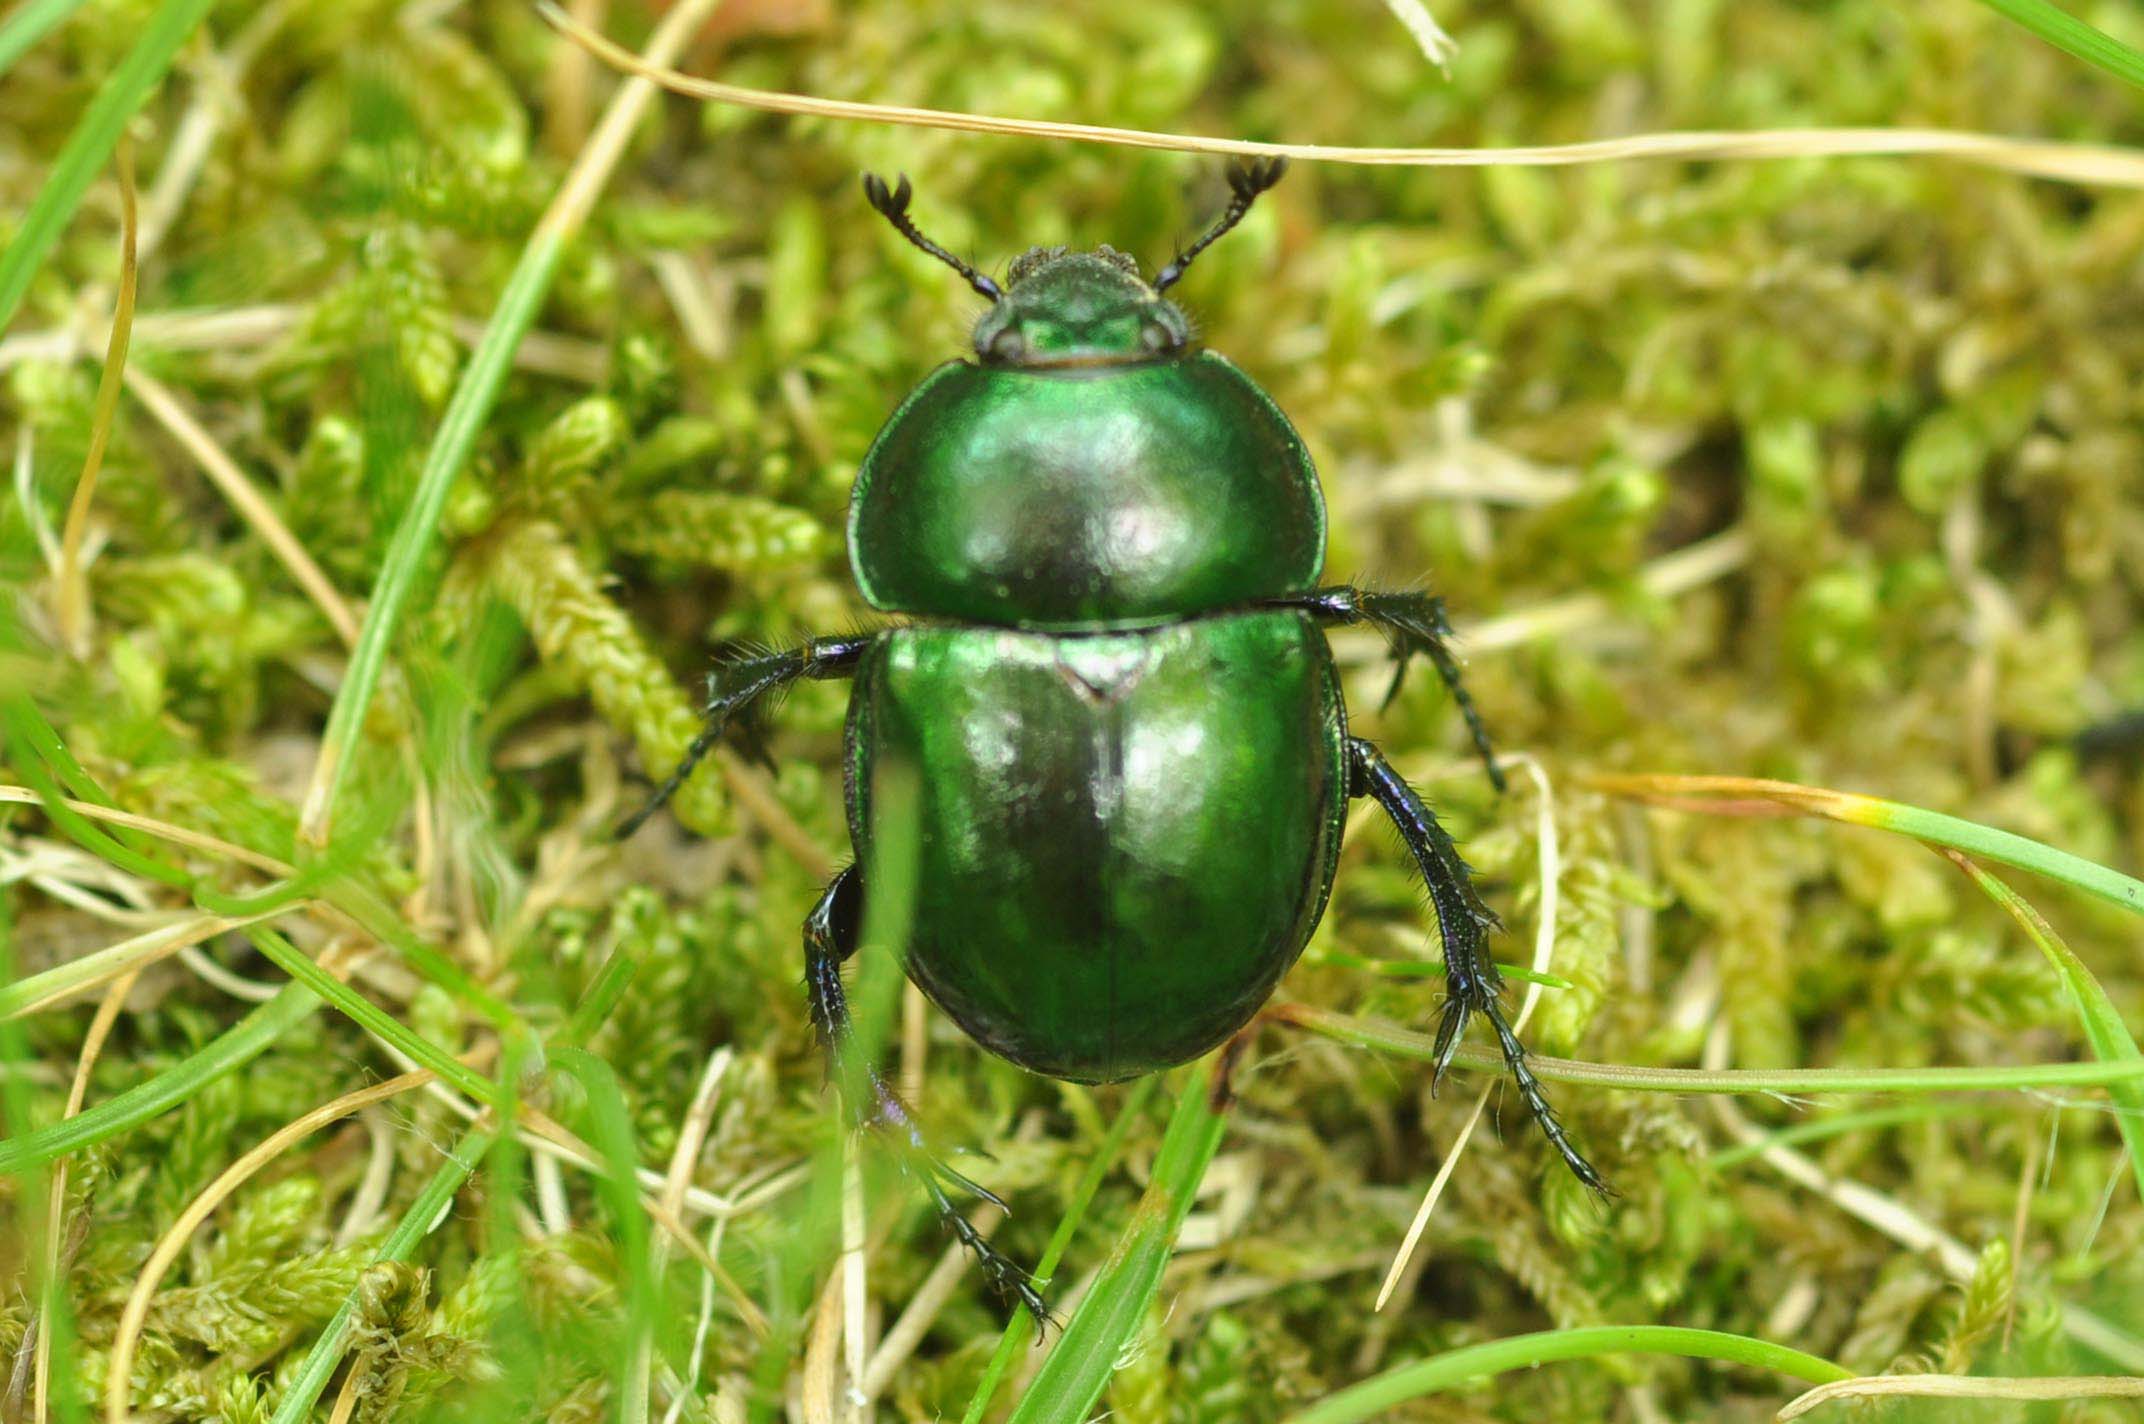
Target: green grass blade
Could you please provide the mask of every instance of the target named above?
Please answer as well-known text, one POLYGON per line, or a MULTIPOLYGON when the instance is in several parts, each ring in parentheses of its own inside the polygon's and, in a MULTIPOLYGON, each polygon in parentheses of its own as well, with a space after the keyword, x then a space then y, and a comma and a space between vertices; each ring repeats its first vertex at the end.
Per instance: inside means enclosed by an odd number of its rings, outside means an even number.
MULTIPOLYGON (((1130 1130, 1155 1090, 1160 1076, 1151 1074, 1136 1081, 1108 1132, 1094 1152, 1035 1271, 1036 1286, 1045 1292, 1066 1249, 1109 1170, 1113 1167, 1130 1130)), ((962 1424, 978 1424, 1012 1360, 1033 1338, 1035 1322, 1022 1306, 1008 1322, 963 1417, 962 1424)))
POLYGON ((518 346, 534 323, 564 251, 565 235, 548 224, 539 226, 521 253, 492 317, 454 391, 387 552, 342 684, 331 709, 320 754, 324 772, 309 794, 303 822, 312 838, 324 838, 334 802, 351 768, 360 734, 403 611, 419 582, 455 478, 465 466, 498 399, 518 346))
MULTIPOLYGON (((2144 1064, 2144 1056, 2098 980, 2032 905, 2005 883, 1962 855, 1951 858, 2022 927, 2055 968, 2077 1012, 2085 1036, 2095 1057, 2108 1064, 2144 1064)), ((2144 1082, 2132 1081, 2108 1084, 2108 1092, 2118 1109, 2114 1119, 2126 1145, 2140 1195, 2144 1200, 2144 1082)))
POLYGON ((1928 843, 1951 848, 2040 874, 2144 915, 2144 882, 2065 851, 2013 833, 1909 805, 1872 798, 1854 798, 1866 806, 1842 818, 1912 836, 1928 843))
POLYGON ((172 952, 171 946, 176 943, 199 943, 231 928, 241 928, 252 919, 231 923, 193 919, 159 926, 110 946, 11 983, 0 983, 0 1020, 18 1017, 35 1005, 66 996, 79 987, 113 978, 124 966, 137 962, 152 962, 172 952))
POLYGON ((1953 816, 1880 798, 1776 780, 1731 776, 1614 773, 1590 776, 1587 784, 1610 794, 1634 797, 1660 806, 1703 814, 1749 815, 1761 807, 1764 814, 1778 814, 1777 808, 1893 832, 2040 874, 2144 915, 2144 882, 2035 840, 1953 816))
POLYGON ((587 1094, 592 1143, 601 1153, 607 1170, 595 1183, 617 1235, 617 1252, 624 1264, 627 1335, 634 1347, 620 1352, 615 1400, 635 1400, 633 1408, 620 1410, 629 1424, 646 1418, 646 1394, 631 1373, 649 1361, 660 1308, 649 1250, 650 1223, 635 1177, 638 1160, 626 1107, 615 1073, 608 1063, 581 1048, 560 1048, 552 1054, 556 1068, 578 1080, 587 1094))
MULTIPOLYGON (((493 1128, 479 1125, 465 1134, 409 1207, 373 1256, 373 1264, 406 1261, 417 1245, 444 1219, 455 1195, 485 1157, 492 1142, 493 1128)), ((303 1424, 341 1361, 349 1325, 357 1310, 357 1291, 354 1287, 323 1327, 305 1361, 286 1388, 270 1424, 303 1424)))
POLYGON ((2144 88, 2144 55, 2070 15, 2047 0, 1981 0, 1985 5, 2052 45, 2134 85, 2144 88))
MULTIPOLYGON (((52 1357, 63 1362, 72 1358, 74 1316, 64 1268, 54 1278, 41 1268, 58 1225, 48 1217, 49 1181, 45 1173, 32 1167, 18 1180, 11 1213, 0 1224, 11 1229, 0 1235, 0 1246, 14 1256, 17 1272, 15 1289, 37 1303, 43 1328, 49 1332, 52 1357)), ((0 1020, 0 1128, 12 1133, 32 1119, 33 1101, 29 1077, 20 1070, 33 1060, 22 1025, 0 1020)), ((74 1371, 63 1368, 51 1374, 49 1400, 61 1424, 76 1424, 83 1418, 74 1371)), ((7 895, 0 892, 0 984, 12 978, 17 957, 12 908, 7 895)))
MULTIPOLYGON (((529 1065, 532 1046, 509 1043, 500 1057, 499 1078, 490 1088, 490 1100, 496 1103, 497 1126, 480 1121, 467 1132, 375 1254, 374 1263, 406 1260, 417 1244, 440 1222, 460 1187, 489 1156, 494 1141, 516 1121, 519 1103, 513 1088, 529 1065)), ((304 1424, 345 1353, 347 1325, 356 1308, 359 1286, 354 1286, 316 1340, 285 1393, 270 1424, 304 1424)), ((601 1021, 576 1017, 552 1044, 552 1052, 571 1052, 583 1033, 593 1033, 601 1021)))
MULTIPOLYGON (((1898 1069, 1690 1070, 1606 1064, 1528 1054, 1528 1064, 1542 1080, 1634 1091, 1725 1094, 1883 1093, 1997 1091, 2144 1083, 2144 1062, 2104 1062, 1898 1069)), ((1345 1043, 1421 1061, 1436 1061, 1435 1044, 1429 1036, 1370 1019, 1339 1014, 1296 1003, 1285 1003, 1272 1010, 1276 1018, 1345 1043)), ((1504 1071, 1501 1058, 1492 1051, 1464 1044, 1451 1056, 1454 1066, 1496 1074, 1504 1071)))
POLYGON ((56 735, 27 697, 18 695, 0 701, 0 745, 5 747, 11 764, 41 799, 43 810, 55 826, 90 853, 143 878, 175 888, 191 889, 193 876, 121 841, 67 804, 66 790, 74 790, 77 799, 107 806, 110 802, 58 743, 56 735))
POLYGON ((1012 1415, 1012 1424, 1076 1424, 1085 1419, 1107 1386, 1125 1346, 1143 1320, 1199 1184, 1222 1139, 1226 1118, 1211 1102, 1213 1059, 1202 1060, 1188 1073, 1154 1165, 1150 1184, 1102 1271, 1012 1415))
MULTIPOLYGON (((453 392, 385 556, 350 663, 329 714, 313 782, 301 812, 301 838, 318 843, 327 840, 337 796, 350 772, 363 725, 405 608, 419 582, 451 490, 498 401, 518 349, 537 318, 568 242, 579 232, 632 127, 656 92, 648 80, 634 79, 623 87, 522 249, 492 315, 453 392)), ((712 10, 715 0, 688 0, 669 11, 650 40, 646 56, 655 64, 667 63, 712 10)))
MULTIPOLYGON (((181 45, 198 27, 211 5, 211 0, 168 0, 153 13, 139 40, 104 83, 71 134, 5 252, 0 254, 0 331, 12 321, 39 268, 77 208, 90 182, 108 161, 122 130, 164 75, 181 45)), ((23 16, 19 13, 9 21, 10 36, 23 16)))
POLYGON ((491 1080, 473 1070, 436 1045, 423 1038, 301 952, 274 930, 261 927, 247 930, 248 937, 260 952, 301 984, 370 1033, 468 1095, 488 1105, 496 1105, 497 1091, 491 1080))
POLYGON ((1974 1102, 1917 1102, 1855 1112, 1836 1113, 1771 1131, 1750 1141, 1720 1148, 1701 1159, 1705 1166, 1719 1171, 1756 1159, 1772 1147, 1791 1147, 1856 1132, 1875 1131, 1917 1123, 1981 1117, 1986 1109, 1974 1102))
POLYGON ((78 9, 83 0, 25 0, 0 25, 0 77, 4 75, 21 56, 36 45, 46 34, 78 9))
POLYGON ((0 1176, 14 1174, 112 1137, 179 1105, 209 1083, 249 1062, 293 1026, 310 1016, 324 1001, 303 984, 293 983, 253 1010, 231 1028, 158 1076, 68 1119, 0 1142, 0 1176))
POLYGON ((1289 1420, 1286 1424, 1356 1424, 1403 1403, 1509 1371, 1534 1368, 1549 1363, 1616 1354, 1641 1353, 1719 1360, 1772 1371, 1817 1385, 1854 1378, 1851 1372, 1827 1360, 1760 1339, 1707 1330, 1665 1326, 1603 1326, 1528 1334, 1461 1348, 1394 1368, 1329 1397, 1289 1420))

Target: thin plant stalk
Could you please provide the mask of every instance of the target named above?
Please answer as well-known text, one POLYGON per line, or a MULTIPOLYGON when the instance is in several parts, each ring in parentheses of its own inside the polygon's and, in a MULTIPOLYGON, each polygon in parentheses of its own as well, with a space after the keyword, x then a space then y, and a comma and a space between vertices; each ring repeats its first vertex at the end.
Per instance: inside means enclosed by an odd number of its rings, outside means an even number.
MULTIPOLYGON (((1159 1080, 1158 1075, 1148 1075, 1133 1085, 1114 1122, 1094 1151, 1037 1266, 1035 1274, 1036 1288, 1046 1290, 1085 1214, 1159 1080)), ((1008 1322, 963 1416, 962 1424, 979 1424, 1005 1373, 1015 1356, 1033 1340, 1037 1323, 1022 1306, 1008 1322)))
POLYGON ((1226 1122, 1223 1106, 1214 1102, 1215 1060, 1209 1055, 1184 1074, 1175 1110, 1158 1151, 1149 1183, 1110 1256, 1011 1416, 1011 1424, 1063 1424, 1088 1418, 1114 1372, 1126 1346, 1145 1317, 1203 1176, 1222 1140, 1226 1122))
MULTIPOLYGON (((2096 1058, 2107 1063, 2144 1064, 2144 1057, 2112 1002, 2096 978, 2038 911, 2011 887, 1953 849, 1944 853, 2019 924, 2056 970, 2077 1013, 2084 1035, 2096 1058)), ((2144 1083, 2124 1082, 2108 1084, 2108 1093, 2118 1107, 2114 1120, 2126 1147, 2131 1169, 2144 1201, 2144 1083)))
MULTIPOLYGON (((392 643, 436 539, 447 498, 496 405, 520 342, 533 326, 569 241, 580 229, 657 90, 651 81, 637 80, 622 86, 526 243, 484 333, 455 388, 388 549, 340 690, 334 701, 300 817, 300 840, 317 845, 327 842, 337 798, 355 759, 358 742, 392 643)), ((683 0, 663 18, 648 44, 647 61, 666 64, 702 26, 719 0, 683 0)))
MULTIPOLYGON (((1716 1095, 1854 1093, 1976 1092, 2144 1083, 2144 1063, 2104 1062, 1920 1068, 1735 1070, 1676 1069, 1600 1063, 1530 1054, 1527 1065, 1544 1080, 1624 1090, 1716 1095)), ((1281 1003, 1268 1009, 1267 1018, 1298 1026, 1344 1043, 1421 1061, 1436 1061, 1435 1044, 1430 1036, 1371 1019, 1346 1015, 1297 1003, 1281 1003)), ((1504 1072, 1501 1058, 1494 1051, 1463 1044, 1452 1055, 1453 1066, 1491 1073, 1504 1072)))
POLYGON ((1953 816, 1881 798, 1758 778, 1711 776, 1598 774, 1586 779, 1594 789, 1662 806, 1707 814, 1752 816, 1805 814, 1898 833, 1932 844, 2037 873, 2144 915, 2144 882, 2033 839, 1953 816))
POLYGON ((1980 0, 1986 6, 2059 49, 2134 85, 2144 88, 2144 55, 2057 7, 2048 0, 1980 0))
POLYGON ((88 654, 89 602, 86 574, 82 566, 82 550, 98 477, 115 418, 134 315, 138 278, 138 211, 132 141, 123 136, 115 152, 122 211, 120 279, 104 362, 95 395, 89 445, 63 528, 59 566, 56 572, 56 616, 62 640, 78 657, 88 654))
POLYGON ((1666 1326, 1623 1326, 1619 1325, 1539 1332, 1477 1344, 1399 1366, 1331 1396, 1288 1420, 1286 1424, 1359 1424, 1401 1404, 1509 1372, 1564 1361, 1637 1353, 1717 1360, 1770 1371, 1818 1385, 1855 1378, 1852 1373, 1828 1360, 1767 1341, 1715 1331, 1666 1326))
POLYGON ((13 319, 50 250, 73 215, 94 176, 106 166, 124 128, 164 76, 181 45, 197 30, 213 0, 165 0, 149 18, 138 41, 110 74, 71 133, 38 194, 0 258, 0 330, 4 330, 13 319))
POLYGON ((1913 128, 1809 128, 1730 132, 1665 132, 1568 144, 1500 147, 1382 147, 1264 142, 831 99, 741 87, 686 75, 640 58, 580 24, 550 0, 537 0, 537 11, 547 23, 612 66, 688 97, 767 112, 964 132, 1002 134, 1134 148, 1387 166, 1559 166, 1644 159, 1692 161, 1751 160, 1837 156, 1943 156, 1965 163, 2056 180, 2121 187, 2144 187, 2144 153, 2122 147, 2038 141, 1954 130, 1913 128))

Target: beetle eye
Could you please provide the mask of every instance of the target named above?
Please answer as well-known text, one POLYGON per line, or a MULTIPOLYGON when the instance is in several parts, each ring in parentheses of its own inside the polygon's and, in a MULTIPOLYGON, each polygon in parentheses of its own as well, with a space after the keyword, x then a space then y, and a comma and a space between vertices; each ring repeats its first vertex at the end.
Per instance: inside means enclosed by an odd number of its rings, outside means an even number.
POLYGON ((1172 334, 1158 322, 1148 321, 1142 325, 1139 338, 1141 346, 1149 353, 1157 353, 1167 348, 1173 344, 1172 334))
POLYGON ((1007 327, 992 337, 987 353, 993 360, 1016 361, 1026 354, 1027 343, 1022 333, 1016 328, 1007 327))

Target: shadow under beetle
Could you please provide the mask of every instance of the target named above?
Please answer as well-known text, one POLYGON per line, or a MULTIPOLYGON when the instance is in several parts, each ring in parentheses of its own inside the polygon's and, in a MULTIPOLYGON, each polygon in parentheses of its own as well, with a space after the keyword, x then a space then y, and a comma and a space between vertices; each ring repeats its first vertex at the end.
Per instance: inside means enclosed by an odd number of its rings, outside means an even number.
POLYGON ((1149 282, 1124 253, 1036 247, 1013 261, 1004 287, 927 238, 909 219, 910 185, 865 176, 867 199, 907 240, 952 268, 992 304, 974 329, 975 360, 941 365, 895 410, 866 456, 852 494, 847 543, 857 585, 872 607, 918 621, 727 664, 712 677, 703 731, 627 833, 658 808, 759 699, 801 678, 854 677, 845 749, 848 818, 857 858, 827 889, 803 927, 810 1007, 852 1115, 884 1135, 998 1288, 1048 1318, 1031 1278, 972 1230, 953 1194, 997 1200, 932 1155, 901 1099, 854 1053, 840 966, 856 949, 872 864, 873 795, 883 768, 904 764, 919 775, 919 856, 907 974, 983 1047, 1038 1073, 1092 1084, 1143 1075, 1199 1056, 1247 1026, 1306 943, 1330 895, 1348 799, 1372 796, 1396 824, 1428 885, 1448 975, 1433 1085, 1473 1014, 1489 1022, 1523 1101, 1572 1172, 1596 1191, 1605 1187, 1557 1122, 1498 1003, 1502 984, 1482 941, 1497 924, 1433 812, 1370 742, 1352 735, 1322 625, 1368 623, 1386 635, 1395 656, 1394 694, 1412 657, 1424 656, 1451 692, 1498 789, 1504 782, 1449 648, 1441 601, 1427 595, 1317 586, 1326 546, 1322 492, 1302 441, 1270 398, 1229 361, 1194 344, 1185 314, 1162 294, 1282 176, 1279 160, 1232 166, 1232 199, 1220 220, 1149 282))

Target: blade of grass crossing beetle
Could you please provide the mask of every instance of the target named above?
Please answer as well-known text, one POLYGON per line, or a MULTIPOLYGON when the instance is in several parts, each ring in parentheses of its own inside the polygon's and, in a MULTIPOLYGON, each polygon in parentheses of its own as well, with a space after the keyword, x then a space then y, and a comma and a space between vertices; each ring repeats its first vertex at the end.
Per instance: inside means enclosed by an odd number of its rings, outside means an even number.
MULTIPOLYGON (((1108 1171, 1113 1167, 1133 1124, 1144 1110, 1159 1081, 1159 1075, 1149 1075, 1135 1082, 1116 1118, 1086 1167, 1067 1207, 1035 1271, 1035 1285, 1046 1293, 1061 1259, 1108 1171)), ((1022 1306, 1009 1321, 964 1414, 962 1424, 979 1424, 1012 1358, 1032 1340, 1036 1323, 1022 1306)))
POLYGON ((2045 0, 1981 0, 1987 6, 2056 47, 2134 85, 2144 88, 2144 56, 2111 36, 2079 20, 2045 0))
POLYGON ((1542 1332, 1468 1346, 1397 1367, 1330 1396, 1285 1424, 1360 1424, 1404 1403, 1512 1370, 1529 1369, 1550 1363, 1619 1354, 1638 1353, 1726 1361, 1818 1384, 1855 1378, 1851 1372, 1827 1360, 1763 1340, 1708 1330, 1663 1326, 1606 1326, 1542 1332))
POLYGON ((1012 1424, 1077 1424, 1086 1419, 1107 1386, 1124 1349, 1147 1314, 1183 1220, 1223 1136, 1226 1118, 1211 1102, 1213 1058, 1202 1059, 1185 1076, 1178 1101, 1155 1161, 1150 1183, 1096 1281, 1079 1306, 1011 1417, 1012 1424))
MULTIPOLYGON (((4 253, 0 253, 0 330, 12 320, 36 275, 97 173, 106 165, 124 127, 165 74, 180 46, 199 26, 212 0, 168 0, 153 13, 140 39, 108 77, 77 124, 4 253)), ((8 22, 9 38, 22 17, 19 13, 8 22)))
MULTIPOLYGON (((850 1064, 876 1063, 895 1010, 915 903, 921 802, 914 769, 891 764, 880 771, 873 784, 871 855, 858 947, 849 965, 850 1064)), ((779 1253, 780 1269, 771 1274, 785 1296, 769 1313, 776 1323, 754 1363, 754 1387, 763 1398, 779 1397, 816 1291, 812 1284, 836 1265, 844 1172, 844 1140, 852 1130, 843 1098, 844 1076, 838 1068, 828 1076, 825 1127, 813 1157, 809 1191, 796 1230, 786 1233, 779 1253), (792 1310, 786 1296, 789 1283, 802 1283, 802 1295, 792 1310)), ((857 1149, 869 1154, 874 1138, 864 1131, 857 1149)))
MULTIPOLYGON (((2141 1063, 2144 1057, 2113 1004, 2093 974, 2031 904, 2009 886, 1962 855, 1952 852, 1949 857, 2020 925, 2057 971, 2075 1008, 2085 1036, 2096 1058, 2109 1063, 2141 1063)), ((2114 1119, 2124 1140, 2140 1196, 2144 1201, 2144 1082, 2134 1081, 2108 1084, 2108 1092, 2118 1109, 2114 1119)))

